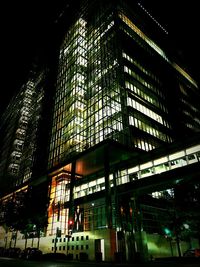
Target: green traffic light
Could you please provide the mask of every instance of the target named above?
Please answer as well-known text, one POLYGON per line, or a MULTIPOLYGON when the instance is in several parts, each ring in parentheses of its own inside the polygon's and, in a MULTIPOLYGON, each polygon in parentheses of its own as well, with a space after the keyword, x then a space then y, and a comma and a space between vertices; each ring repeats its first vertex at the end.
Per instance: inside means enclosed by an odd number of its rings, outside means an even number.
POLYGON ((166 235, 171 235, 171 233, 170 229, 166 228, 164 228, 164 231, 166 235))

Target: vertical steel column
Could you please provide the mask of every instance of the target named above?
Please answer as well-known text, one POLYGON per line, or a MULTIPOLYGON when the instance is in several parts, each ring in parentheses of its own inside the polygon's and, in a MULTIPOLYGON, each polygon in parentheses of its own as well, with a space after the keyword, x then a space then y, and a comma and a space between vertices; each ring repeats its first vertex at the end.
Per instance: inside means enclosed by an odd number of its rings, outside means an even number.
POLYGON ((109 174, 110 170, 109 161, 109 150, 107 145, 104 149, 104 167, 105 185, 105 195, 106 201, 105 199, 106 209, 106 216, 107 226, 110 230, 112 227, 112 203, 110 189, 109 174))
POLYGON ((140 203, 139 198, 136 193, 131 199, 132 213, 132 219, 133 231, 135 239, 135 245, 136 249, 135 256, 135 261, 138 262, 143 262, 147 260, 148 258, 148 251, 146 239, 146 234, 143 230, 142 223, 142 217, 140 203))
POLYGON ((74 215, 74 196, 73 192, 75 181, 75 175, 76 165, 76 161, 74 161, 72 162, 71 173, 70 189, 69 205, 69 216, 68 220, 72 219, 74 215))

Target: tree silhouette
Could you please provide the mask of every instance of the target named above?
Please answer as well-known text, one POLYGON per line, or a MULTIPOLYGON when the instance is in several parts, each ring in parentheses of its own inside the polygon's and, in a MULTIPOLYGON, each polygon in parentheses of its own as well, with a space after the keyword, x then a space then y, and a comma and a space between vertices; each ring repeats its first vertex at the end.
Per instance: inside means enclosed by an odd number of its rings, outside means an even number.
MULTIPOLYGON (((15 232, 19 231, 24 234, 25 238, 25 248, 27 243, 27 238, 33 237, 33 236, 38 238, 38 247, 39 249, 40 232, 46 228, 48 223, 47 218, 48 197, 47 192, 48 187, 46 183, 45 185, 39 187, 35 187, 31 186, 26 190, 17 192, 18 193, 13 193, 11 197, 3 202, 2 201, 0 210, 1 218, 1 222, 0 220, 1 225, 4 225, 4 228, 10 231, 15 232)), ((14 235, 16 239, 16 234, 14 235)))

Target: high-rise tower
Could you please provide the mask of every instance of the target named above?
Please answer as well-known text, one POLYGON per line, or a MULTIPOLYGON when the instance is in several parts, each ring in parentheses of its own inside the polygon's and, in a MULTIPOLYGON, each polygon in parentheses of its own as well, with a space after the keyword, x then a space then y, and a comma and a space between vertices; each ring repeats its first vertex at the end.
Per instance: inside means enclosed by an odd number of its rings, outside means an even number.
MULTIPOLYGON (((112 260, 116 257, 125 260, 134 260, 140 252, 145 260, 148 255, 148 250, 153 251, 148 242, 157 242, 155 235, 161 234, 161 227, 167 219, 165 207, 155 209, 153 198, 162 195, 159 190, 169 190, 166 194, 171 194, 171 188, 178 180, 173 170, 189 167, 178 176, 191 175, 188 169, 199 161, 199 144, 193 143, 188 145, 183 143, 186 139, 200 131, 199 89, 196 83, 175 58, 169 46, 165 29, 143 10, 141 5, 129 0, 87 0, 71 2, 61 14, 55 25, 57 39, 49 57, 54 57, 53 63, 48 66, 53 77, 46 76, 45 94, 39 91, 43 98, 47 99, 50 87, 55 89, 53 109, 44 106, 42 116, 52 117, 49 135, 48 157, 42 158, 43 153, 36 153, 37 157, 33 165, 35 179, 30 179, 28 172, 31 159, 29 142, 24 142, 21 168, 26 176, 20 176, 21 186, 25 185, 38 189, 48 184, 49 199, 48 212, 48 225, 44 236, 40 240, 41 249, 45 252, 53 252, 60 251, 71 255, 75 258, 81 257, 82 253, 87 253, 92 260, 101 256, 103 260, 112 260), (42 167, 48 161, 45 172, 42 167), (54 56, 58 55, 56 66, 54 56), (144 205, 150 202, 152 206, 144 205), (52 82, 47 82, 50 77, 52 82), (53 51, 57 47, 59 51, 53 51)), ((30 120, 28 132, 31 140, 35 140, 35 133, 33 129, 38 117, 37 107, 30 120)), ((37 151, 44 152, 47 146, 40 141, 35 143, 37 151)), ((38 94, 34 103, 41 102, 38 94)), ((39 124, 40 132, 47 133, 39 124)), ((163 239, 163 248, 168 242, 163 239)))
POLYGON ((38 77, 33 73, 31 73, 29 79, 22 86, 19 93, 13 98, 5 113, 1 119, 1 151, 0 157, 1 161, 0 165, 1 177, 4 181, 8 192, 8 188, 12 189, 23 184, 32 177, 33 168, 33 164, 35 160, 35 152, 37 144, 38 122, 41 115, 41 104, 44 94, 43 88, 38 85, 43 73, 38 77))
MULTIPOLYGON (((133 148, 138 148, 145 151, 149 151, 166 143, 170 143, 191 132, 199 130, 200 125, 195 101, 195 97, 198 92, 197 85, 192 79, 172 58, 168 53, 159 46, 159 33, 156 37, 157 41, 153 39, 152 32, 145 32, 149 29, 142 20, 143 14, 140 6, 135 4, 109 1, 110 2, 86 1, 73 18, 61 45, 57 82, 49 163, 50 167, 64 161, 72 155, 84 151, 106 139, 112 139, 133 148), (193 110, 189 107, 192 100, 193 110)), ((153 27, 157 28, 161 35, 166 34, 156 23, 153 27)))
MULTIPOLYGON (((122 251, 125 239, 128 245, 127 256, 131 250, 131 242, 128 241, 131 229, 123 226, 123 215, 127 212, 128 206, 119 209, 124 197, 117 196, 118 187, 129 183, 133 180, 138 178, 138 173, 127 167, 132 157, 132 165, 137 157, 155 149, 165 146, 200 130, 198 103, 194 100, 199 98, 199 90, 196 83, 190 76, 174 59, 167 47, 165 30, 148 16, 139 5, 130 1, 80 1, 79 8, 71 7, 74 12, 71 17, 60 47, 59 59, 52 130, 49 157, 49 170, 52 181, 50 193, 48 236, 54 235, 58 232, 62 235, 69 235, 71 226, 68 221, 73 221, 74 238, 79 238, 78 233, 82 233, 82 239, 89 238, 88 232, 95 233, 100 238, 94 239, 90 242, 96 242, 91 251, 98 252, 98 248, 102 251, 104 259, 109 259, 113 253, 111 244, 115 235, 128 235, 121 238, 118 245, 122 251), (127 161, 127 166, 120 167, 121 162, 127 161)), ((73 242, 69 242, 69 252, 73 252, 73 242)), ((154 170, 145 169, 144 174, 154 170)), ((167 164, 161 168, 169 169, 167 164)))

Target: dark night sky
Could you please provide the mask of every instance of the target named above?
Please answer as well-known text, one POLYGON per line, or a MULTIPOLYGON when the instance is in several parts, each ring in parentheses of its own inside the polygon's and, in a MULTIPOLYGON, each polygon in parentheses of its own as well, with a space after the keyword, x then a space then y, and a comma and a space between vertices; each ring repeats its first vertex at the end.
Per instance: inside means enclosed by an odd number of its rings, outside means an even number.
MULTIPOLYGON (((51 41, 50 34, 50 29, 56 13, 60 11, 58 6, 66 5, 67 0, 41 0, 17 1, 11 0, 3 5, 1 4, 0 28, 1 32, 1 84, 0 107, 0 113, 4 110, 13 92, 17 91, 27 72, 34 57, 41 49, 44 45, 48 45, 51 41)), ((154 17, 162 25, 167 29, 176 46, 180 48, 179 53, 184 59, 195 79, 200 80, 200 69, 197 63, 200 55, 200 41, 196 38, 199 38, 199 14, 198 1, 194 0, 187 1, 177 0, 140 0, 143 5, 154 17)))

